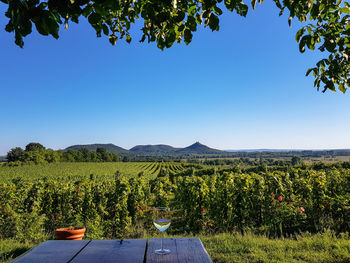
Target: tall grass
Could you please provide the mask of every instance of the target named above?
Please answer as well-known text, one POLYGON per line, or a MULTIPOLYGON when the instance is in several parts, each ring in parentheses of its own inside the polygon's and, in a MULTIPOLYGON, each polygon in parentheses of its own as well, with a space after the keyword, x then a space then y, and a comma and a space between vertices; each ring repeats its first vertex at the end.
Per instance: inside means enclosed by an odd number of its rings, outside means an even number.
POLYGON ((330 230, 325 232, 313 235, 305 233, 292 238, 270 239, 265 236, 258 236, 251 234, 223 234, 211 236, 201 236, 202 241, 213 261, 217 263, 291 263, 350 263, 350 240, 348 234, 343 234, 337 238, 330 230))

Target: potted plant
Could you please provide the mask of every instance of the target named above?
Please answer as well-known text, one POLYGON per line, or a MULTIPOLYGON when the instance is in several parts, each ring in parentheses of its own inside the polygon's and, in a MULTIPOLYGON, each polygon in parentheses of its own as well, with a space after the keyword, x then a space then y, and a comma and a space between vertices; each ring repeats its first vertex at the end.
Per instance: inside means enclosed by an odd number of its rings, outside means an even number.
POLYGON ((55 236, 57 240, 82 240, 83 237, 86 230, 86 228, 84 227, 66 227, 62 228, 59 228, 55 230, 55 236))

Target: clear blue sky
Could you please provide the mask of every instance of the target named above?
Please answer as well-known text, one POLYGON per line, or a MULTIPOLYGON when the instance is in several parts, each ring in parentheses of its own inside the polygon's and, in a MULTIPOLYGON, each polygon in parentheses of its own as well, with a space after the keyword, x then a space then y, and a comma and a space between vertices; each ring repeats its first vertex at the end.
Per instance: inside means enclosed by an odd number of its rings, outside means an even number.
POLYGON ((135 37, 130 45, 120 40, 115 47, 110 45, 107 38, 97 38, 92 28, 83 20, 77 25, 71 23, 68 31, 60 29, 60 40, 33 34, 25 38, 25 45, 22 50, 13 43, 14 35, 5 32, 4 4, 0 4, 0 45, 1 51, 0 94, 1 119, 0 126, 0 156, 17 145, 23 147, 28 143, 34 141, 55 149, 64 148, 72 144, 111 143, 127 148, 140 144, 167 144, 182 147, 198 141, 218 149, 245 149, 268 148, 301 149, 350 148, 350 111, 349 94, 317 92, 313 85, 313 77, 305 77, 305 71, 321 58, 318 53, 309 51, 300 55, 294 34, 300 26, 296 21, 290 29, 286 17, 279 17, 277 9, 268 1, 249 14, 245 19, 226 11, 221 19, 219 32, 212 33, 209 29, 200 28, 189 46, 178 44, 164 51, 157 49, 155 44, 139 43, 139 37, 135 37))

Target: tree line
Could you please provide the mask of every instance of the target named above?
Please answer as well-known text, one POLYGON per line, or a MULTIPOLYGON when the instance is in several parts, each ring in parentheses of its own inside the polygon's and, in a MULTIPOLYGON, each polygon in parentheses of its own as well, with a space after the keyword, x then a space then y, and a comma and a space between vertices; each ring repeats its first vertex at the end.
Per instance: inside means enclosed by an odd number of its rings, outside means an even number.
POLYGON ((32 142, 26 145, 25 149, 18 147, 13 148, 7 153, 7 157, 8 165, 33 164, 41 164, 63 162, 119 162, 119 157, 116 153, 107 152, 106 149, 101 147, 96 149, 96 151, 90 151, 85 148, 78 150, 67 150, 69 151, 47 149, 40 143, 32 142))

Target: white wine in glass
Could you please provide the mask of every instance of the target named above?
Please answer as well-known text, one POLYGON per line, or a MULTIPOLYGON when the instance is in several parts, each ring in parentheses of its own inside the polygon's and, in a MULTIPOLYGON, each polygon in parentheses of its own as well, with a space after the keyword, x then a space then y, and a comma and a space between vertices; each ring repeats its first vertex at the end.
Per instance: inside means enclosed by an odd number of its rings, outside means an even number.
MULTIPOLYGON (((162 233, 164 233, 169 227, 171 223, 170 214, 170 208, 166 207, 156 207, 154 210, 154 218, 153 222, 155 227, 162 233)), ((163 255, 169 254, 171 252, 170 249, 167 249, 163 248, 163 237, 162 235, 161 242, 161 248, 154 251, 156 254, 163 255)))

